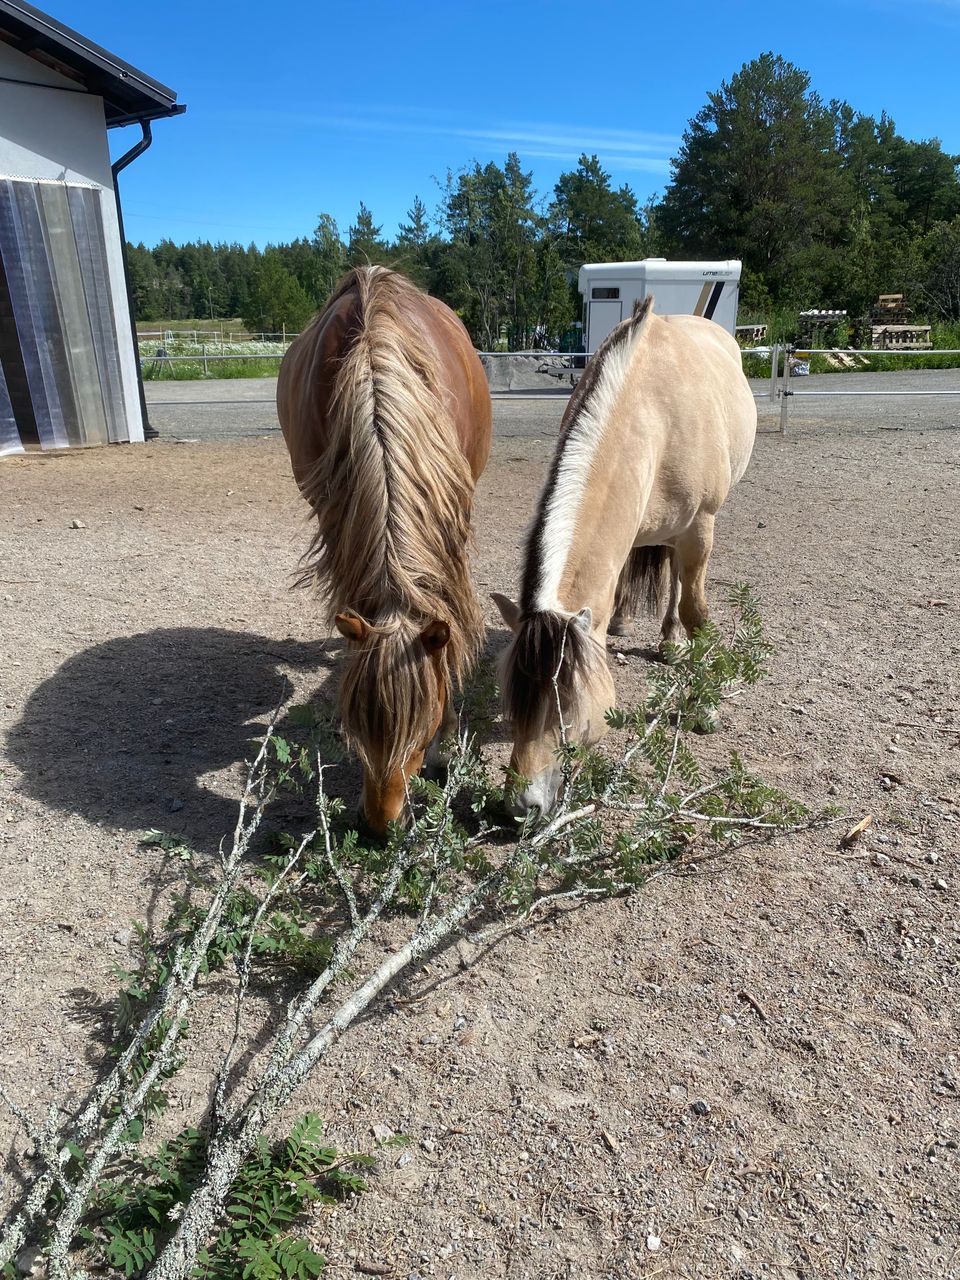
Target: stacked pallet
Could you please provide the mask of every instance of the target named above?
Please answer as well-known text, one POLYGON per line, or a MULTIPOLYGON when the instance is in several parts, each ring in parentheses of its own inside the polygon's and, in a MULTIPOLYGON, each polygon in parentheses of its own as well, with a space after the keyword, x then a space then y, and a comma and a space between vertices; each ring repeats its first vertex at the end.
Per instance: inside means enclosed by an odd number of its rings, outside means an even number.
POLYGON ((909 311, 903 294, 879 295, 870 322, 871 347, 876 350, 928 350, 932 347, 931 326, 911 324, 909 320, 909 311))

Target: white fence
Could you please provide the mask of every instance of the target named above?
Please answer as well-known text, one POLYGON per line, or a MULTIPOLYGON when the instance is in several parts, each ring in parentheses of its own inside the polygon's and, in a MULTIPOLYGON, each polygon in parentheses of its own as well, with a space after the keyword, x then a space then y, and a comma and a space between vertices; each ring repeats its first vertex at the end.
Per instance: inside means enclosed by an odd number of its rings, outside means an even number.
MULTIPOLYGON (((789 424, 789 408, 791 399, 847 397, 851 398, 946 397, 960 396, 960 386, 955 390, 863 390, 794 389, 799 379, 791 373, 791 359, 798 351, 804 355, 844 355, 865 358, 872 356, 923 359, 941 355, 960 356, 960 349, 883 352, 860 349, 812 348, 775 343, 771 346, 742 348, 742 356, 755 355, 771 361, 767 391, 753 393, 756 399, 780 404, 780 431, 785 434, 789 424)), ((141 356, 141 366, 158 362, 161 366, 179 361, 202 363, 207 374, 210 361, 233 360, 280 360, 285 352, 250 354, 221 354, 205 350, 202 354, 168 356, 141 356)), ((560 362, 573 374, 595 353, 567 353, 552 351, 498 352, 477 352, 481 358, 524 358, 560 362)), ((497 397, 522 399, 555 398, 565 390, 558 386, 556 390, 494 390, 497 397)), ((158 407, 185 404, 244 404, 273 403, 273 397, 208 401, 151 401, 158 407)), ((838 371, 830 376, 842 382, 846 373, 838 371)), ((870 373, 871 369, 860 369, 860 373, 870 373)), ((140 334, 142 340, 151 335, 140 334)))
MULTIPOLYGON (((791 376, 790 357, 799 350, 804 356, 817 354, 868 357, 872 355, 887 358, 894 356, 898 359, 928 359, 932 356, 949 355, 960 356, 960 349, 906 351, 900 350, 883 352, 859 349, 811 348, 776 344, 772 350, 770 399, 780 398, 780 431, 786 435, 789 417, 789 405, 791 398, 831 398, 840 397, 889 398, 930 396, 945 397, 960 396, 960 387, 956 390, 862 390, 792 390, 790 385, 798 380, 791 376), (781 353, 783 357, 783 371, 778 381, 776 374, 781 353)), ((841 371, 829 376, 841 379, 845 376, 841 371)), ((859 372, 872 372, 868 369, 859 372)))

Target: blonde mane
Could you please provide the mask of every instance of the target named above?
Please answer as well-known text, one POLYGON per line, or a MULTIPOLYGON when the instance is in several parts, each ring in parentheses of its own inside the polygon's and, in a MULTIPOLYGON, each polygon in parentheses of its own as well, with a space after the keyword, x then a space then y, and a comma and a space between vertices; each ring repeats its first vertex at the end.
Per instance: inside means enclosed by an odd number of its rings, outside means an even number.
POLYGON ((358 615, 370 630, 366 640, 352 651, 340 685, 340 710, 346 736, 368 766, 385 776, 430 737, 431 683, 461 677, 476 657, 483 639, 483 619, 469 573, 470 524, 473 479, 441 394, 438 366, 419 317, 424 295, 404 277, 378 266, 350 272, 335 290, 327 311, 355 290, 357 306, 349 328, 349 345, 337 364, 322 453, 300 486, 317 517, 317 530, 303 561, 302 582, 311 581, 325 596, 329 621, 343 611, 358 615), (420 633, 435 619, 448 624, 450 637, 438 666, 419 642, 420 633), (370 760, 371 745, 384 757, 370 760))
POLYGON ((569 401, 562 420, 553 462, 527 535, 520 602, 525 613, 557 610, 559 585, 575 533, 578 513, 590 476, 595 456, 602 443, 607 423, 626 382, 630 365, 653 308, 651 295, 636 305, 632 316, 615 328, 605 339, 591 361, 569 401))

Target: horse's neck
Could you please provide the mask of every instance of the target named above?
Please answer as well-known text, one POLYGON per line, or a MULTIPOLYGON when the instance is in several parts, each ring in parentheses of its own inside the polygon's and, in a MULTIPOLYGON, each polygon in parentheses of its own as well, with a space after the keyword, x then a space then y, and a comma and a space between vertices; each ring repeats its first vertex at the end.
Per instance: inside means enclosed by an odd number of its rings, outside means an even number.
POLYGON ((614 432, 605 435, 598 448, 577 505, 575 524, 556 592, 557 602, 564 611, 575 612, 589 605, 593 615, 594 633, 605 635, 613 609, 619 575, 633 545, 639 522, 639 512, 649 486, 644 483, 644 465, 636 450, 626 448, 614 432))

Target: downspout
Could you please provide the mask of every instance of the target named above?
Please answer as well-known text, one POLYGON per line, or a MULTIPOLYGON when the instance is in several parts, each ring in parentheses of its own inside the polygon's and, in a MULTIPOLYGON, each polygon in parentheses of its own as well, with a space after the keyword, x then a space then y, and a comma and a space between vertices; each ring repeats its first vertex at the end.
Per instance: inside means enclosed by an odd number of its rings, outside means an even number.
POLYGON ((138 390, 141 407, 145 440, 156 439, 160 433, 149 423, 140 359, 135 317, 135 309, 127 253, 127 245, 124 228, 118 181, 118 174, 148 149, 152 142, 151 120, 139 120, 143 136, 138 142, 112 164, 111 169, 114 187, 129 315, 136 365, 138 390))

